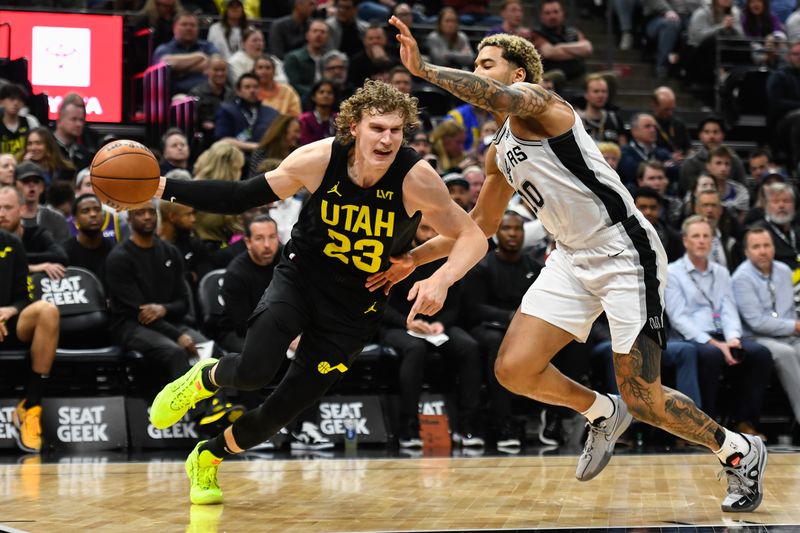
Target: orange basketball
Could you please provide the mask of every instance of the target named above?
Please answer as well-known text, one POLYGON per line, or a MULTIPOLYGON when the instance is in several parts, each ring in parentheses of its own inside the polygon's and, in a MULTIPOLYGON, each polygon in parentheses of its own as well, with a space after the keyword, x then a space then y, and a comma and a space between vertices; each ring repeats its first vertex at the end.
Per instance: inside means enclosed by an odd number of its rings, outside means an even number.
POLYGON ((90 168, 91 183, 94 190, 103 203, 118 209, 135 207, 151 199, 157 190, 160 178, 160 168, 157 160, 146 146, 131 140, 118 140, 107 144, 100 149, 92 161, 90 168))

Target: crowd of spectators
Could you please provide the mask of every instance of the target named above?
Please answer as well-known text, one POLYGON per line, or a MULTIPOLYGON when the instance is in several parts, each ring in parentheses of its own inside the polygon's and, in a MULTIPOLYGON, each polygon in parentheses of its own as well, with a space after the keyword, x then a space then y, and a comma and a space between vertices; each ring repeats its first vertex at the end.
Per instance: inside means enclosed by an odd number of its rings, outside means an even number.
MULTIPOLYGON (((524 27, 522 2, 505 0, 498 16, 488 15, 487 2, 445 0, 439 11, 426 13, 405 3, 335 0, 319 5, 313 0, 274 2, 267 33, 249 21, 265 16, 237 0, 195 5, 219 20, 201 31, 204 15, 183 9, 178 0, 147 0, 140 23, 152 29, 156 47, 151 61, 167 63, 172 71, 172 92, 197 98, 197 137, 189 139, 181 129, 169 129, 152 149, 159 155, 162 174, 183 179, 240 179, 271 170, 298 146, 332 136, 339 103, 367 78, 380 79, 413 96, 423 86, 403 68, 383 17, 391 13, 436 27, 419 40, 434 62, 471 70, 476 48, 459 24, 479 25, 487 33, 510 32, 534 41, 554 81, 564 78, 583 85, 583 94, 566 92, 583 124, 661 238, 671 263, 666 308, 673 334, 662 361, 675 385, 709 413, 732 420, 740 431, 757 434, 764 398, 774 368, 787 393, 796 420, 800 421, 800 320, 800 250, 795 181, 796 152, 782 152, 778 159, 764 146, 742 158, 725 143, 727 123, 712 115, 699 122, 697 140, 676 113, 676 95, 668 85, 654 90, 651 109, 634 110, 626 123, 611 100, 617 80, 603 73, 586 73, 592 44, 579 29, 568 24, 560 0, 545 0, 537 5, 537 25, 524 27), (720 399, 720 385, 730 381, 739 393, 733 405, 720 399)), ((17 337, 32 344, 33 379, 18 410, 22 421, 37 405, 52 358, 51 345, 36 344, 37 332, 53 330, 52 309, 24 301, 19 268, 57 280, 69 265, 96 273, 108 292, 111 337, 126 349, 141 352, 163 384, 184 372, 204 342, 214 340, 215 354, 241 350, 247 317, 263 291, 303 205, 302 195, 237 216, 204 213, 171 203, 158 203, 122 214, 102 205, 92 193, 88 164, 101 143, 86 124, 86 109, 79 94, 65 96, 54 125, 42 125, 25 110, 26 90, 9 82, 0 88, 0 236, 14 251, 16 270, 2 269, 1 323, 18 314, 17 337), (207 324, 193 308, 202 277, 224 267, 224 315, 207 324), (26 309, 35 309, 33 329, 20 328, 26 309)), ((511 401, 526 402, 500 388, 492 369, 502 335, 526 289, 538 275, 553 244, 530 209, 515 196, 483 262, 450 292, 445 308, 434 317, 420 317, 406 334, 406 298, 392 297, 379 341, 399 353, 400 420, 396 430, 401 448, 419 447, 417 404, 432 353, 444 357, 452 371, 461 422, 453 440, 466 447, 482 447, 487 438, 508 450, 519 450, 522 434, 512 419, 511 401), (448 340, 438 346, 422 338, 443 336, 448 340), (489 407, 482 407, 480 391, 485 384, 489 407)), ((717 34, 768 35, 791 28, 793 15, 771 11, 767 0, 748 0, 741 15, 731 0, 714 0, 710 7, 668 0, 645 0, 641 37, 654 41, 656 76, 664 77, 685 52, 702 71, 708 39, 717 34), (687 28, 687 48, 678 42, 687 28)), ((421 107, 419 128, 406 140, 438 171, 456 203, 468 211, 474 206, 483 181, 484 154, 499 127, 484 110, 454 103, 448 112, 435 115, 421 107)), ((800 146, 800 41, 786 47, 785 66, 776 66, 769 76, 770 120, 779 136, 800 146)), ((587 347, 572 343, 556 359, 557 366, 576 380, 603 382, 608 392, 615 392, 607 325, 600 318, 587 347)), ((562 411, 542 410, 539 439, 550 446, 563 443, 562 411)), ((639 3, 616 0, 623 49, 634 45, 633 14, 639 3)), ((238 412, 224 397, 198 414, 238 412)), ((414 239, 419 244, 434 236, 423 220, 414 239)), ((394 290, 402 295, 413 277, 394 290)))

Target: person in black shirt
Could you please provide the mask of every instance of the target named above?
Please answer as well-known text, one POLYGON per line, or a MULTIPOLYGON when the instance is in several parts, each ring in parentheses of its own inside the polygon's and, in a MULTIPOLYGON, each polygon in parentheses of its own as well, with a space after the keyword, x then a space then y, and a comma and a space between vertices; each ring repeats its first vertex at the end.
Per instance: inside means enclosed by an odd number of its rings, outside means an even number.
POLYGON ((101 280, 105 280, 105 262, 114 245, 103 236, 102 225, 105 215, 99 198, 93 194, 83 194, 73 201, 72 212, 73 219, 78 228, 78 234, 62 242, 62 246, 66 252, 71 266, 82 267, 92 272, 101 280))
MULTIPOLYGON (((483 447, 484 439, 477 423, 477 413, 480 401, 479 391, 481 383, 481 352, 477 341, 458 324, 463 292, 462 283, 456 283, 451 287, 441 310, 427 318, 409 314, 412 304, 404 297, 415 283, 430 276, 444 261, 438 260, 417 269, 407 278, 399 282, 384 316, 383 335, 386 344, 396 349, 401 355, 399 382, 400 388, 400 410, 398 436, 400 448, 422 447, 419 430, 418 407, 422 390, 426 360, 434 350, 447 358, 450 366, 458 377, 459 422, 457 430, 453 432, 453 441, 466 447, 483 447), (427 341, 425 337, 444 334, 450 339, 438 346, 427 341)), ((413 244, 417 246, 436 236, 437 232, 423 218, 418 227, 413 244)))
POLYGON ((371 292, 368 277, 389 267, 391 257, 408 248, 421 215, 426 217, 437 231, 455 243, 448 260, 429 278, 416 283, 408 297, 415 300, 407 322, 420 313, 433 316, 442 306, 449 288, 483 256, 488 246, 482 232, 463 210, 450 201, 447 191, 435 170, 408 147, 403 147, 403 133, 417 125, 416 102, 387 84, 369 80, 341 105, 337 121, 337 136, 305 145, 294 151, 274 170, 246 181, 187 181, 163 179, 156 196, 208 211, 234 213, 290 197, 304 187, 311 193, 275 270, 273 280, 250 318, 244 349, 241 355, 226 356, 215 364, 205 361, 161 391, 151 407, 150 418, 155 427, 167 427, 178 421, 192 403, 213 395, 220 385, 246 390, 260 389, 274 377, 285 359, 287 347, 299 333, 303 333, 297 352, 279 385, 259 408, 247 413, 214 439, 199 443, 187 460, 193 504, 220 503, 222 495, 215 478, 220 460, 263 442, 286 425, 338 381, 377 330, 386 306, 385 291, 371 292))
POLYGON ((531 255, 521 253, 524 240, 523 217, 512 211, 506 211, 496 235, 498 244, 466 277, 465 306, 468 321, 474 325, 470 333, 480 343, 482 351, 487 353, 487 372, 492 418, 494 422, 498 448, 518 448, 521 443, 513 428, 511 418, 511 401, 514 395, 499 384, 494 372, 495 361, 506 330, 525 293, 543 268, 531 255))
MULTIPOLYGON (((59 313, 54 304, 41 300, 31 303, 28 284, 28 269, 25 251, 18 237, 0 229, 0 350, 24 348, 30 351, 31 373, 26 389, 25 397, 18 405, 13 414, 13 420, 18 430, 18 445, 25 451, 38 453, 41 449, 41 400, 46 381, 54 360, 59 336, 59 313)), ((0 217, 12 207, 11 194, 0 195, 0 217)))
POLYGON ((683 241, 681 234, 665 223, 661 215, 664 208, 665 199, 654 189, 647 187, 641 187, 633 194, 634 202, 637 208, 653 226, 657 233, 667 254, 668 261, 672 262, 681 258, 685 252, 683 241))
POLYGON ((0 198, 9 208, 0 214, 0 228, 14 234, 21 239, 26 252, 29 272, 44 272, 52 279, 59 279, 63 277, 68 261, 67 255, 63 248, 55 241, 51 233, 39 226, 24 227, 21 223, 21 194, 16 188, 5 186, 0 188, 0 198))
POLYGON ((10 153, 16 158, 21 159, 25 151, 25 146, 27 135, 38 123, 32 125, 26 117, 19 114, 27 99, 26 91, 17 84, 9 83, 0 88, 0 107, 2 107, 2 116, 0 120, 0 153, 10 153))
POLYGON ((183 257, 186 276, 192 287, 196 288, 199 281, 204 275, 213 269, 209 252, 203 241, 193 235, 192 231, 196 220, 196 212, 194 208, 171 202, 159 202, 159 208, 161 223, 158 230, 159 238, 176 246, 181 253, 183 257))
POLYGON ((279 242, 276 223, 267 215, 262 214, 251 219, 244 227, 244 241, 247 251, 235 257, 227 267, 221 291, 222 298, 225 303, 225 314, 219 321, 218 337, 222 346, 228 350, 239 353, 243 350, 248 324, 248 318, 257 305, 273 277, 273 273, 279 258, 279 242))

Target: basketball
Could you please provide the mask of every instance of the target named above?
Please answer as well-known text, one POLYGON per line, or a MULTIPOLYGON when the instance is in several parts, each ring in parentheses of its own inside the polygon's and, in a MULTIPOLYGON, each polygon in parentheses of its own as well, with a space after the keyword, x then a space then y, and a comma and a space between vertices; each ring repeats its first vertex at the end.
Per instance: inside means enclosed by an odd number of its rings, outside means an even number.
POLYGON ((160 168, 157 160, 146 146, 131 140, 118 140, 103 146, 94 157, 90 167, 91 184, 95 192, 102 202, 117 209, 133 208, 151 199, 157 190, 160 178, 160 168))

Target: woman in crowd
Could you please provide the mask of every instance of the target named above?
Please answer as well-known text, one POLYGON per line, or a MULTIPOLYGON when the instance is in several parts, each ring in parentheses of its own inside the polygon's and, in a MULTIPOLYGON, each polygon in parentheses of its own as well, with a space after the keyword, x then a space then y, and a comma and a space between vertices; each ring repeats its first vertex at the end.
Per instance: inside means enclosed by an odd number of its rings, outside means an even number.
POLYGON ((439 165, 437 171, 442 175, 459 170, 477 162, 464 151, 464 140, 466 135, 466 131, 463 126, 454 120, 445 120, 435 127, 430 135, 430 139, 433 153, 436 155, 439 165))
POLYGON ((248 175, 255 175, 264 171, 260 169, 262 162, 268 158, 281 160, 285 158, 295 149, 299 146, 300 132, 300 125, 297 118, 285 115, 282 115, 274 120, 263 136, 259 143, 258 147, 253 153, 250 159, 250 163, 248 175))
POLYGON ((242 74, 253 71, 256 59, 262 56, 265 44, 263 34, 257 27, 249 26, 244 30, 242 38, 242 48, 231 55, 228 60, 229 72, 229 78, 231 86, 235 87, 237 81, 242 74))
POLYGON ((459 20, 456 11, 450 7, 445 7, 439 13, 437 29, 428 34, 426 41, 429 54, 433 63, 450 67, 472 70, 475 53, 466 34, 459 30, 459 20))
POLYGON ((8 185, 13 186, 15 181, 15 177, 14 175, 17 162, 13 155, 9 153, 0 154, 0 186, 8 185))
POLYGON ((688 55, 687 70, 689 78, 700 83, 713 84, 715 80, 716 46, 717 37, 740 37, 744 35, 740 20, 741 16, 738 7, 733 4, 733 0, 711 0, 710 4, 699 7, 692 14, 688 29, 688 43, 690 50, 688 55))
POLYGON ((770 10, 770 0, 747 0, 740 18, 740 22, 744 33, 747 37, 756 38, 764 38, 775 31, 783 31, 784 28, 780 21, 770 10))
POLYGON ((37 163, 45 172, 45 183, 48 187, 52 181, 66 180, 71 182, 75 177, 76 171, 72 162, 64 157, 53 134, 45 127, 38 127, 31 130, 27 137, 23 159, 37 163))
POLYGON ((276 68, 276 64, 274 58, 268 55, 263 55, 255 60, 254 67, 254 72, 259 79, 260 84, 259 89, 259 98, 263 104, 274 108, 282 114, 296 117, 302 112, 300 98, 295 89, 288 84, 280 82, 275 80, 276 68))
POLYGON ((222 56, 227 60, 236 52, 241 48, 242 38, 243 31, 248 27, 248 20, 241 0, 229 0, 224 3, 221 16, 219 21, 214 23, 209 27, 207 40, 216 46, 222 56))
POLYGON ((313 106, 312 110, 303 113, 299 116, 300 132, 300 146, 325 138, 333 136, 335 132, 335 119, 338 113, 334 112, 336 96, 336 90, 332 81, 322 79, 312 86, 309 98, 313 106))
MULTIPOLYGON (((196 180, 214 179, 219 180, 236 181, 240 179, 245 160, 244 155, 241 150, 225 141, 218 141, 200 155, 195 164, 193 171, 196 180)), ((202 212, 197 212, 196 216, 195 231, 198 237, 207 243, 212 251, 227 246, 231 237, 241 230, 237 216, 202 212)))

